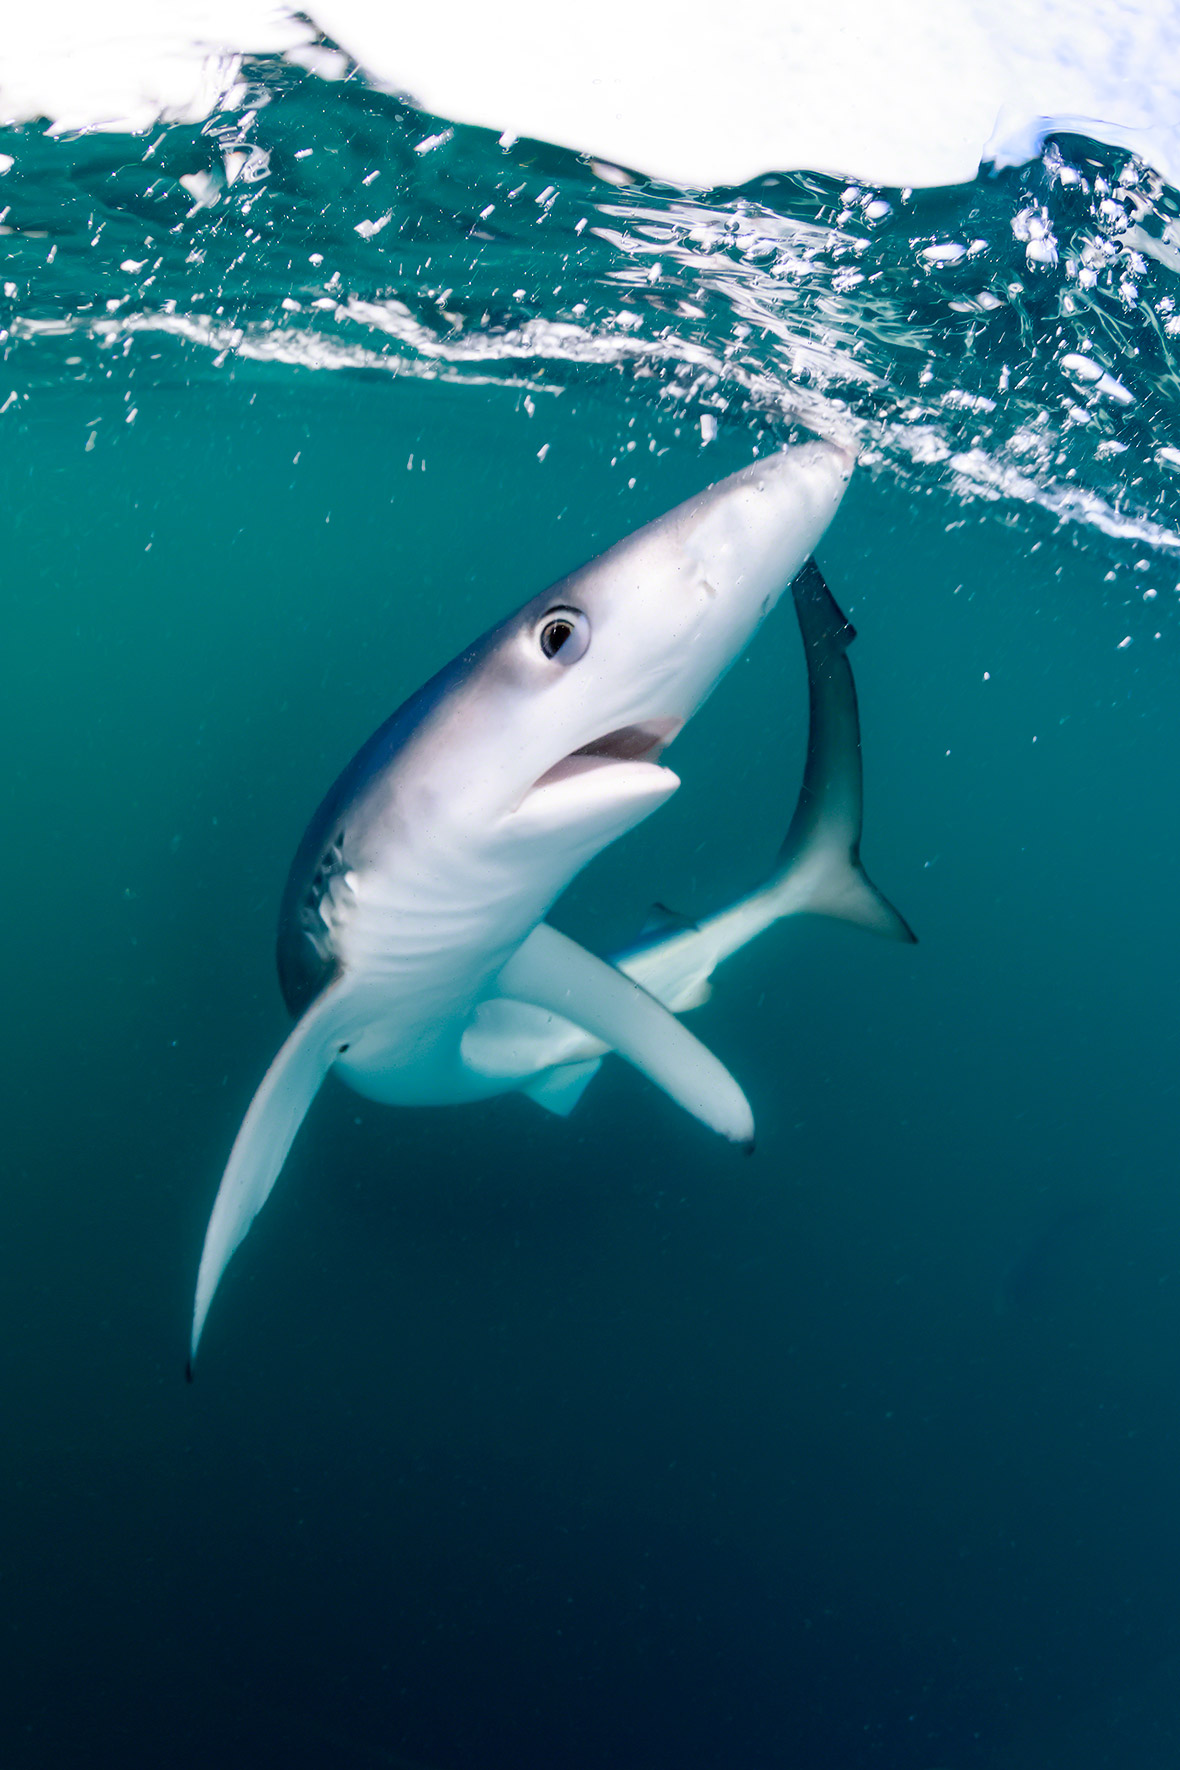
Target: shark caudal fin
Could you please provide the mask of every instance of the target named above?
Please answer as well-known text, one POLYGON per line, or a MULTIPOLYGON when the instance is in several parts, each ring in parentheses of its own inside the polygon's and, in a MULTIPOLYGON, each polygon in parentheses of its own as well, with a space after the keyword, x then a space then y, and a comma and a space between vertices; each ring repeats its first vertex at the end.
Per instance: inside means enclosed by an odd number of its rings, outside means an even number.
POLYGON ((863 778, 857 693, 846 651, 857 635, 836 604, 813 558, 793 580, 792 591, 807 661, 810 712, 808 748, 804 777, 792 820, 772 874, 760 892, 770 910, 777 895, 783 901, 779 914, 809 912, 848 921, 891 939, 912 943, 917 939, 901 915, 869 880, 860 859, 863 812, 863 778))
POLYGON ((207 1229, 198 1273, 187 1375, 190 1379, 204 1323, 217 1286, 231 1258, 272 1189, 304 1117, 346 1037, 342 1012, 343 983, 336 983, 323 993, 299 1020, 269 1068, 248 1109, 233 1145, 207 1229))

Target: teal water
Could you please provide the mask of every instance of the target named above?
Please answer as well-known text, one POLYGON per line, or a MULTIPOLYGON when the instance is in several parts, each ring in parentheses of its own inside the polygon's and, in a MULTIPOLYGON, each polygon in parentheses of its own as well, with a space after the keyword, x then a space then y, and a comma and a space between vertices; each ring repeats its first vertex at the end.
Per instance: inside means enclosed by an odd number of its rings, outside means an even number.
MULTIPOLYGON (((418 155, 433 126, 384 96, 260 67, 239 112, 148 140, 5 137, 6 378, 0 386, 8 879, 0 1328, 3 1760, 6 1765, 381 1765, 431 1770, 871 1766, 875 1770, 1170 1770, 1177 1756, 1180 1211, 1176 1190, 1178 731, 1173 193, 1112 150, 1064 140, 1023 172, 907 199, 802 176, 711 195, 609 182, 568 154, 464 131, 418 155), (857 629, 870 871, 920 934, 912 952, 822 922, 787 924, 732 964, 693 1023, 746 1086, 760 1123, 757 1159, 739 1161, 618 1064, 565 1124, 514 1098, 462 1110, 391 1113, 328 1087, 217 1302, 192 1390, 181 1381, 195 1264, 215 1185, 243 1108, 286 1028, 271 953, 287 862, 326 784, 392 707, 490 621, 624 532, 811 423, 856 438, 866 455, 820 560, 857 629), (224 152, 264 154, 226 188, 224 152)), ((630 940, 654 898, 700 914, 760 878, 794 804, 807 725, 799 641, 784 610, 676 745, 677 799, 577 880, 558 920, 600 952, 630 940)))

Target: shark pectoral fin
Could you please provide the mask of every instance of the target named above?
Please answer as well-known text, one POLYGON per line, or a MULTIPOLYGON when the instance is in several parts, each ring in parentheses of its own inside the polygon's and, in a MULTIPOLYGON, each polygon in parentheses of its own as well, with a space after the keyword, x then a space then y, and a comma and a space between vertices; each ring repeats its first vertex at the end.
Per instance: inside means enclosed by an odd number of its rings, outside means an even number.
POLYGON ((657 1000, 620 971, 546 924, 539 924, 504 967, 498 984, 504 994, 547 1008, 578 1024, 632 1063, 696 1118, 732 1141, 750 1146, 754 1130, 752 1113, 742 1091, 717 1058, 657 1000))
POLYGON ((601 1066, 601 1057, 589 1060, 559 1065, 526 1084, 521 1090, 526 1096, 552 1114, 562 1117, 568 1116, 580 1100, 586 1088, 601 1066))
POLYGON ((302 1121, 338 1051, 344 1034, 341 1011, 342 982, 323 993, 300 1019, 274 1059, 253 1098, 235 1140, 218 1191, 206 1233, 197 1280, 189 1366, 190 1375, 208 1310, 222 1274, 272 1189, 302 1121))

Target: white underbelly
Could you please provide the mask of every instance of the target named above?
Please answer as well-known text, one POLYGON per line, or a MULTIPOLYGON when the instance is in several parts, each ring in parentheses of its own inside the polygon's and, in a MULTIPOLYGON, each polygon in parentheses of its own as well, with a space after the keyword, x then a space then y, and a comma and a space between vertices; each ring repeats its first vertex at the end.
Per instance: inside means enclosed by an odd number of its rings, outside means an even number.
POLYGON ((386 1104, 443 1104, 478 1098, 499 1090, 463 1063, 460 1042, 481 1001, 495 986, 496 976, 530 928, 537 912, 517 901, 509 912, 476 888, 460 895, 452 881, 432 881, 433 890, 386 873, 383 877, 350 877, 347 892, 335 905, 334 941, 349 988, 348 1030, 334 1066, 340 1077, 362 1096, 386 1104))

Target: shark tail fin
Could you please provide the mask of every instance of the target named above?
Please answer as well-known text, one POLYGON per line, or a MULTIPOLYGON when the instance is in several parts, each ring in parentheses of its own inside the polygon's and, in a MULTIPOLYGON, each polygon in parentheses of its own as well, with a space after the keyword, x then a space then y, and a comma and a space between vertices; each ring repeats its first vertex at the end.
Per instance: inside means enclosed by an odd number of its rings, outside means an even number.
POLYGON ((325 991, 301 1017, 271 1064, 253 1098, 235 1140, 218 1191, 206 1233, 198 1275, 187 1373, 190 1379, 202 1331, 212 1299, 226 1267, 273 1188, 300 1125, 347 1036, 341 1011, 344 986, 340 981, 325 991))
POLYGON ((804 777, 792 820, 774 870, 763 889, 771 909, 778 899, 781 913, 807 911, 851 922, 894 940, 913 943, 917 938, 900 914, 870 881, 859 858, 863 816, 863 779, 857 694, 846 651, 857 635, 836 604, 813 558, 793 580, 792 591, 806 654, 810 712, 808 749, 804 777))
POLYGON ((796 912, 804 912, 844 921, 894 941, 916 944, 918 938, 900 913, 872 882, 859 861, 836 855, 823 856, 824 864, 807 869, 805 879, 799 880, 796 855, 788 863, 793 872, 790 908, 796 912))

